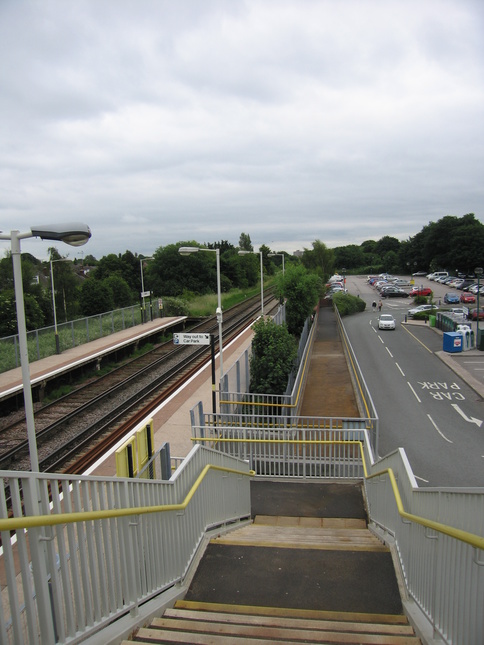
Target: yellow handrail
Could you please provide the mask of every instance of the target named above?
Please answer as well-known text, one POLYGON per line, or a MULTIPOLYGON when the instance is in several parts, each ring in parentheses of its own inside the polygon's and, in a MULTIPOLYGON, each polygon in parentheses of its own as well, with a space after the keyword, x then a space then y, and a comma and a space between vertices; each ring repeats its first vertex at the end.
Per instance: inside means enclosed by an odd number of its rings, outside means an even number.
POLYGON ((363 442, 356 440, 304 440, 290 439, 286 440, 282 439, 236 439, 214 438, 203 438, 193 439, 191 440, 204 442, 211 441, 219 443, 225 442, 242 443, 292 444, 305 444, 313 445, 318 444, 322 445, 326 444, 339 445, 358 445, 360 451, 365 479, 371 479, 388 473, 399 515, 403 518, 412 521, 432 530, 434 530, 464 542, 478 549, 484 550, 484 538, 480 536, 431 520, 409 513, 405 511, 393 470, 390 468, 384 469, 376 473, 369 475, 367 469, 363 446, 363 442))
POLYGON ((215 470, 253 477, 256 473, 251 470, 247 472, 209 464, 205 466, 182 502, 178 504, 151 506, 93 511, 87 511, 67 513, 62 513, 50 515, 39 515, 4 519, 0 520, 0 531, 11 531, 13 530, 72 523, 80 521, 90 521, 135 515, 164 512, 185 510, 202 481, 207 474, 209 470, 215 470))

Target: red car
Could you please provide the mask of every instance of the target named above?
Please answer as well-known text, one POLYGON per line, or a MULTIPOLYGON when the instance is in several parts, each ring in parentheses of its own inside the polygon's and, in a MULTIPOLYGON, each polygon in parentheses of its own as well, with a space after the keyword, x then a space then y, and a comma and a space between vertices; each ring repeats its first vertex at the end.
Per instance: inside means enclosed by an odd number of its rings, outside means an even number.
POLYGON ((410 298, 411 297, 418 296, 429 296, 432 294, 432 290, 429 288, 422 288, 414 287, 409 293, 410 298))
POLYGON ((462 293, 462 295, 460 297, 460 302, 463 303, 475 303, 476 301, 476 299, 474 295, 469 293, 462 293))
MULTIPOLYGON (((477 308, 470 310, 468 316, 468 320, 477 320, 477 308)), ((484 320, 484 307, 480 307, 479 310, 479 320, 484 320)))

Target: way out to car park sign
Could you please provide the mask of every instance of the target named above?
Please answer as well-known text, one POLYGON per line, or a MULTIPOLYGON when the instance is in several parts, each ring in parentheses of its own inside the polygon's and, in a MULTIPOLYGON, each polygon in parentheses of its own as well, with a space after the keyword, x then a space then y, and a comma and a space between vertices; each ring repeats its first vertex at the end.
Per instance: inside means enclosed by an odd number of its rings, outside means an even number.
POLYGON ((175 345, 187 344, 196 345, 210 345, 210 334, 200 333, 173 333, 173 341, 175 345))

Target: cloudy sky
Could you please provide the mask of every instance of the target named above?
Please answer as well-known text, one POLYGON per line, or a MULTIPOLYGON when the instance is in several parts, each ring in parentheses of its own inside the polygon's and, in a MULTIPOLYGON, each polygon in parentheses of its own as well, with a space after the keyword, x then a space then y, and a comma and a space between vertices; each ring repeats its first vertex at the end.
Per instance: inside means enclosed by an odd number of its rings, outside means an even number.
MULTIPOLYGON (((316 238, 333 247, 391 235, 403 240, 419 232, 423 226, 448 214, 459 216, 472 211, 484 223, 484 2, 478 0, 24 0, 0 0, 0 231, 27 230, 33 225, 81 220, 91 227, 92 239, 82 250, 97 257, 128 250, 149 255, 160 246, 183 240, 210 242, 225 239, 237 245, 241 231, 249 234, 255 247, 264 243, 274 251, 309 248, 316 238)), ((45 258, 49 243, 25 239, 21 249, 45 258)), ((57 250, 72 258, 77 252, 60 243, 57 250)), ((10 246, 3 240, 0 253, 10 246)))

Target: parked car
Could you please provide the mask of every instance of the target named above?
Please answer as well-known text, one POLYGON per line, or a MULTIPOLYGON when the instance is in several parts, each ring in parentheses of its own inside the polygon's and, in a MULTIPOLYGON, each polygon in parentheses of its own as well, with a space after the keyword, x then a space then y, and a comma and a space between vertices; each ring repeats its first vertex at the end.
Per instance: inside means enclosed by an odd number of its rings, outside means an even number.
POLYGON ((460 302, 459 295, 451 292, 449 292, 444 295, 444 302, 448 304, 455 304, 460 302))
POLYGON ((432 290, 430 288, 424 287, 413 287, 409 293, 410 297, 419 296, 429 296, 432 294, 432 290))
POLYGON ((468 310, 467 308, 457 307, 452 307, 450 313, 456 316, 459 316, 464 318, 467 317, 468 310))
POLYGON ((384 289, 381 292, 381 296, 385 298, 390 297, 400 297, 407 298, 409 297, 407 292, 406 292, 402 289, 391 287, 384 289))
POLYGON ((472 294, 463 292, 460 297, 460 302, 466 304, 471 304, 476 302, 476 297, 472 294))
POLYGON ((406 287, 411 286, 409 281, 405 279, 398 278, 392 283, 396 286, 401 288, 402 287, 406 287))
POLYGON ((431 281, 436 279, 437 278, 446 277, 449 275, 448 272, 444 271, 438 271, 428 274, 426 277, 431 281))
POLYGON ((424 304, 409 310, 408 313, 407 311, 409 317, 413 318, 416 314, 421 312, 424 311, 428 311, 430 312, 438 308, 436 305, 430 304, 424 304))
POLYGON ((427 275, 426 271, 416 271, 418 272, 414 272, 412 275, 416 277, 422 277, 427 275))
POLYGON ((378 328, 381 329, 386 329, 395 330, 396 328, 396 322, 393 316, 389 314, 382 314, 379 316, 378 323, 378 328))
MULTIPOLYGON (((477 320, 477 308, 474 308, 469 310, 468 316, 468 320, 477 320)), ((484 320, 484 307, 479 307, 479 320, 484 320)))

